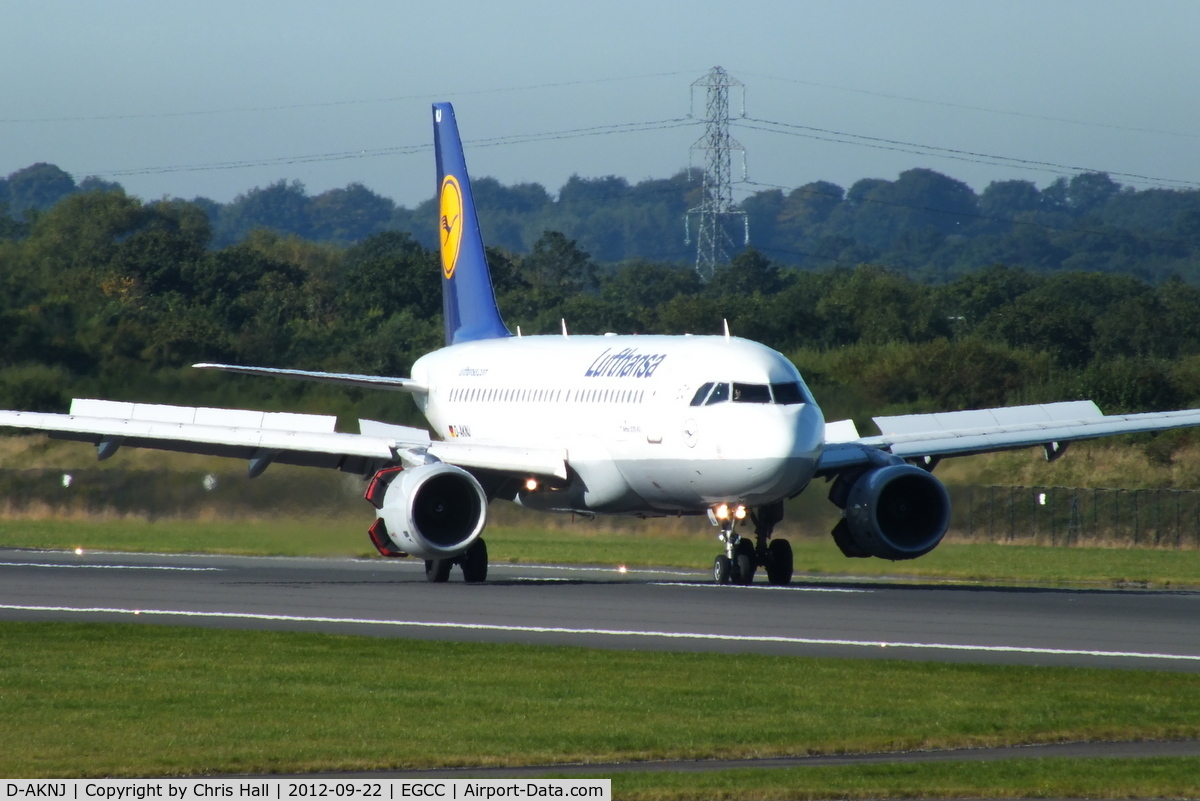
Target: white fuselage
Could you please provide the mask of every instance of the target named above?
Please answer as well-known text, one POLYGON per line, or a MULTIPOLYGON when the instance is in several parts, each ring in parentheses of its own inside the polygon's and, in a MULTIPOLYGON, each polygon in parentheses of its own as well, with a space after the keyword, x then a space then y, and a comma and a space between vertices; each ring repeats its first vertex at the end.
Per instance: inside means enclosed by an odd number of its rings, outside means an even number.
POLYGON ((794 495, 810 481, 823 446, 824 420, 795 367, 778 352, 746 339, 705 336, 537 336, 482 340, 447 347, 422 357, 413 367, 413 378, 429 389, 416 399, 441 438, 564 450, 573 475, 570 485, 557 492, 522 492, 517 501, 533 508, 621 514, 696 513, 722 502, 762 505, 794 495), (729 397, 695 400, 698 391, 707 384, 729 397))

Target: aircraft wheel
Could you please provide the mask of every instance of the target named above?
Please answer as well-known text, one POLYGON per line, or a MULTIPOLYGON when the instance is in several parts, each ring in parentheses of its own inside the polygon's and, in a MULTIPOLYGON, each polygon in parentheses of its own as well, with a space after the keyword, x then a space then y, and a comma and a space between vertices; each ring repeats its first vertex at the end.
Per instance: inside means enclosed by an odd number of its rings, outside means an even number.
POLYGON ((433 560, 425 560, 425 572, 427 580, 432 583, 443 583, 448 580, 453 564, 453 560, 449 559, 437 559, 433 560))
POLYGON ((747 539, 742 539, 735 545, 734 566, 732 579, 734 583, 745 585, 752 584, 756 569, 756 557, 753 546, 747 539))
POLYGON ((755 566, 753 562, 746 554, 737 554, 735 557, 733 574, 731 579, 733 583, 741 585, 752 585, 755 572, 755 566))
POLYGON ((793 572, 793 553, 789 542, 784 539, 775 539, 770 542, 767 551, 766 569, 769 583, 773 585, 781 586, 790 584, 793 572))
POLYGON ((714 581, 718 584, 725 584, 730 583, 732 564, 730 559, 722 553, 715 558, 713 568, 713 575, 714 581))
POLYGON ((467 551, 463 553, 460 559, 464 580, 468 583, 481 583, 486 581, 488 566, 488 554, 486 545, 483 539, 479 538, 474 541, 467 551))

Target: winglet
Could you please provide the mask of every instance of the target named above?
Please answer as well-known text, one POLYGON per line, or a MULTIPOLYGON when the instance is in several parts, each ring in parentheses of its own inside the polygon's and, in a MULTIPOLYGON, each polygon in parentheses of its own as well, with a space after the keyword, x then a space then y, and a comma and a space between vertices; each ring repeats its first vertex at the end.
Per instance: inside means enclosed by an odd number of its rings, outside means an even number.
POLYGON ((451 103, 434 103, 433 110, 438 186, 440 250, 443 281, 443 300, 446 344, 512 336, 499 314, 488 268, 460 138, 451 103))

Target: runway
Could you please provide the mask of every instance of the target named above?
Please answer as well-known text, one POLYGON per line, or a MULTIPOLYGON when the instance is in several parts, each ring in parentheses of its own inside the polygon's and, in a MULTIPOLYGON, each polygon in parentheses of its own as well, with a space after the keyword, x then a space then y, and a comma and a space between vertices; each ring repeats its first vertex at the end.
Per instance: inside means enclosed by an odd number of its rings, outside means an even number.
POLYGON ((1200 672, 1200 592, 987 587, 820 580, 799 576, 791 587, 712 585, 706 572, 678 570, 629 570, 492 564, 487 584, 465 585, 457 569, 448 584, 427 584, 421 563, 414 560, 273 558, 0 550, 0 619, 97 621, 326 632, 372 636, 598 647, 1033 665, 1057 665, 1200 672))

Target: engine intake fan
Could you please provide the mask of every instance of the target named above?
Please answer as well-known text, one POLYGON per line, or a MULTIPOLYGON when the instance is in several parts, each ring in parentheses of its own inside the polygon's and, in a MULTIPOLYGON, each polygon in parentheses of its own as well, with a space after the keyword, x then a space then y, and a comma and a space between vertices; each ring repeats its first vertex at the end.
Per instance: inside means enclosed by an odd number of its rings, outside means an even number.
POLYGON ((487 498, 481 486, 471 474, 459 467, 439 463, 401 469, 392 468, 378 472, 368 487, 366 498, 380 510, 380 517, 371 528, 371 539, 383 555, 394 556, 403 554, 425 559, 449 559, 463 553, 480 536, 486 523, 487 498))
POLYGON ((841 476, 830 492, 830 500, 843 509, 843 518, 832 532, 835 542, 847 557, 876 557, 893 560, 913 559, 928 553, 939 544, 949 527, 951 502, 944 486, 927 471, 909 464, 895 464, 867 470, 855 477, 841 476))

